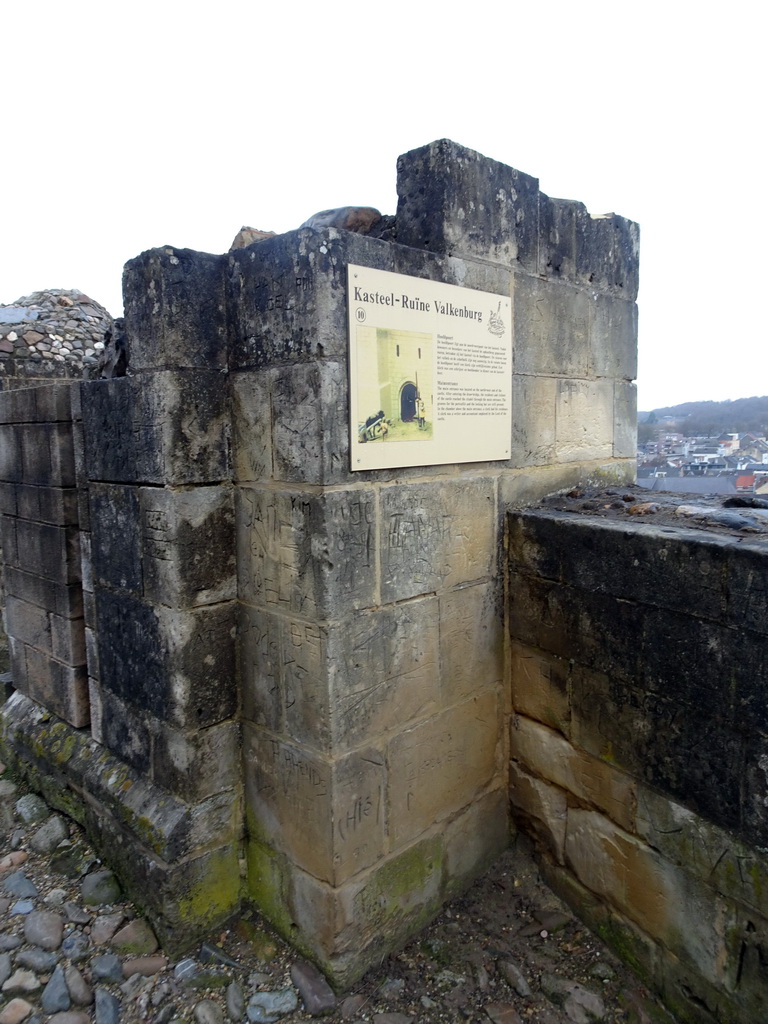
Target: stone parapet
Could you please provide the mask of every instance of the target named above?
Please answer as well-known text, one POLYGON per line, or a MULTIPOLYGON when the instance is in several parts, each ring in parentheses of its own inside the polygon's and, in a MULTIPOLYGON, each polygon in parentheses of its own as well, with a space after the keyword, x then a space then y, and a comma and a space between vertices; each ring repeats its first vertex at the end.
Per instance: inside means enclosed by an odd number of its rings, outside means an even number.
POLYGON ((766 855, 765 701, 761 697, 766 649, 763 587, 768 546, 759 536, 753 542, 711 531, 629 523, 548 508, 509 515, 508 621, 513 711, 510 738, 510 796, 515 819, 533 835, 549 883, 658 990, 668 1007, 685 1022, 740 1021, 759 1018, 768 996, 764 974, 768 928, 764 887, 768 866, 766 855), (750 580, 755 602, 743 601, 750 580))

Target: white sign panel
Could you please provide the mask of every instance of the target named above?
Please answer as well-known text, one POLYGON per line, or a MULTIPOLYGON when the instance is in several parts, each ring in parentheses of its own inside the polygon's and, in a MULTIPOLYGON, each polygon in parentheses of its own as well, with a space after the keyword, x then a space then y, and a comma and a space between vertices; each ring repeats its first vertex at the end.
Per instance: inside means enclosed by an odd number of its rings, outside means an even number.
POLYGON ((378 270, 350 265, 348 271, 350 366, 351 469, 364 470, 509 459, 511 437, 512 326, 510 298, 489 293, 378 270))

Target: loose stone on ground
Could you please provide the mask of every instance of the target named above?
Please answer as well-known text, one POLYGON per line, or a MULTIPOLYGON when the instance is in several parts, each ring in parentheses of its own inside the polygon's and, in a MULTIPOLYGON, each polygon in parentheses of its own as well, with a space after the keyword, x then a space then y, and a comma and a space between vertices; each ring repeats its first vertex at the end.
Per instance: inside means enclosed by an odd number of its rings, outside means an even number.
POLYGON ((10 818, 0 838, 0 1024, 247 1024, 288 1024, 315 1019, 334 1024, 561 1024, 640 1022, 675 1024, 638 981, 572 916, 543 884, 522 842, 498 861, 489 874, 443 910, 431 926, 339 997, 320 972, 276 937, 255 912, 246 914, 186 956, 173 961, 160 949, 152 927, 122 895, 114 875, 98 861, 76 825, 52 811, 39 797, 15 789, 10 818), (34 840, 41 835, 63 835, 58 845, 34 840), (22 901, 30 904, 26 914, 12 911, 22 901))

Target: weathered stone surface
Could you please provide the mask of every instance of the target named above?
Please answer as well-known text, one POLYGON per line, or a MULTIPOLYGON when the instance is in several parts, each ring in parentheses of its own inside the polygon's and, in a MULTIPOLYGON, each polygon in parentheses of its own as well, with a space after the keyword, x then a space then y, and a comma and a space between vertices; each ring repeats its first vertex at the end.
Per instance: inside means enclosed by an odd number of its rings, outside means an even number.
POLYGON ((637 435, 633 425, 637 420, 637 388, 632 382, 616 380, 614 384, 614 424, 613 455, 617 458, 629 458, 633 457, 637 447, 637 435))
POLYGON ((225 280, 226 257, 170 247, 164 247, 146 251, 125 265, 123 280, 125 311, 125 328, 130 350, 131 369, 135 372, 149 369, 188 368, 223 369, 227 367, 227 354, 225 280))
POLYGON ((439 600, 440 646, 440 688, 445 704, 460 700, 482 690, 500 685, 503 675, 502 661, 503 633, 502 627, 501 596, 496 585, 491 583, 463 587, 442 595, 439 600))
POLYGON ((604 459, 613 457, 614 412, 613 380, 588 381, 578 380, 559 380, 557 389, 555 417, 556 426, 555 437, 557 461, 564 462, 586 459, 604 459))
POLYGON ((388 746, 390 809, 390 833, 394 844, 402 844, 422 834, 434 823, 469 803, 492 779, 496 768, 498 752, 499 724, 496 694, 486 694, 469 700, 395 736, 388 746))
POLYGON ((256 242, 262 241, 268 238, 275 237, 276 233, 272 231, 265 231, 244 225, 236 235, 230 247, 230 251, 237 249, 244 248, 256 242))
MULTIPOLYGON (((440 684, 438 644, 439 607, 433 598, 358 615, 352 622, 329 627, 327 646, 331 731, 334 749, 345 750, 400 728, 406 723, 421 720, 440 707, 440 684)), ((297 715, 289 712, 286 716, 292 734, 309 738, 310 707, 303 708, 305 722, 301 730, 296 729, 297 715)), ((295 680, 293 689, 299 691, 295 680)))
POLYGON ((55 969, 42 994, 41 1003, 45 1012, 49 1014, 69 1010, 71 1006, 71 1000, 65 976, 63 967, 59 964, 55 969))
POLYGON ((514 813, 517 820, 526 822, 528 830, 533 832, 541 843, 551 852, 557 863, 564 863, 564 850, 567 822, 567 794, 564 789, 547 783, 523 770, 514 760, 510 765, 510 798, 514 813))
POLYGON ((228 416, 226 410, 227 381, 224 375, 210 370, 188 371, 162 370, 145 377, 129 377, 83 384, 82 399, 85 450, 90 480, 130 483, 181 485, 195 483, 211 483, 229 478, 228 416))
POLYGON ((375 577, 374 496, 372 490, 332 491, 326 493, 274 491, 243 487, 238 490, 237 522, 238 574, 241 599, 253 604, 302 613, 305 617, 324 619, 337 618, 352 610, 374 604, 375 577))
POLYGON ((27 942, 48 951, 57 950, 61 945, 64 933, 64 923, 61 915, 51 911, 35 910, 27 916, 24 923, 24 934, 27 942))
POLYGON ((568 694, 568 681, 569 665, 561 659, 548 657, 542 652, 514 642, 511 647, 511 677, 513 710, 543 723, 567 736, 570 730, 570 708, 568 694))
POLYGON ((633 829, 636 801, 636 786, 631 777, 595 757, 591 757, 572 745, 557 732, 518 714, 513 721, 510 743, 511 755, 529 772, 547 780, 606 813, 615 822, 628 829, 633 829))
POLYGON ((234 536, 234 515, 231 489, 219 485, 215 487, 198 487, 181 491, 155 488, 140 488, 140 519, 137 523, 143 562, 143 586, 145 600, 181 608, 203 606, 233 599, 236 595, 234 536))
POLYGON ((371 228, 380 220, 382 215, 377 209, 370 207, 364 207, 346 206, 322 211, 311 216, 300 227, 317 230, 329 227, 337 228, 362 234, 367 234, 371 228))
POLYGON ((271 365, 303 362, 314 356, 347 358, 346 268, 349 263, 387 270, 392 269, 392 246, 380 240, 333 228, 326 228, 319 231, 308 229, 285 233, 229 255, 230 328, 233 340, 231 369, 259 368, 271 365))
POLYGON ((119 900, 121 893, 119 884, 112 871, 106 869, 92 872, 84 878, 81 887, 81 897, 83 902, 91 906, 96 906, 106 904, 113 904, 119 900))
POLYGON ((562 282, 552 282, 518 274, 515 279, 514 300, 515 334, 515 373, 531 376, 584 378, 592 375, 591 353, 594 317, 594 303, 588 293, 580 289, 564 286, 562 282))
POLYGON ((475 256, 536 271, 538 255, 538 180, 450 141, 443 139, 403 155, 398 160, 398 196, 397 225, 398 241, 407 246, 469 257, 475 256))
POLYGON ((448 890, 459 890, 471 879, 479 875, 507 846, 510 838, 509 815, 509 802, 505 791, 500 789, 473 800, 467 808, 453 819, 443 832, 444 858, 448 890))
POLYGON ((287 744, 259 731, 245 728, 246 801, 257 832, 290 856, 291 860, 317 877, 336 884, 380 858, 384 851, 385 821, 384 790, 386 777, 383 756, 374 750, 365 750, 333 763, 293 744, 287 744))
POLYGON ((112 944, 119 952, 138 954, 153 954, 158 947, 158 941, 148 922, 140 918, 131 921, 113 935, 112 944))
POLYGON ((234 610, 229 603, 183 611, 159 606, 155 607, 96 587, 96 626, 99 637, 99 656, 102 685, 107 685, 123 700, 134 702, 159 719, 166 719, 175 726, 206 726, 230 717, 235 708, 234 677, 234 610))
POLYGON ((65 821, 59 815, 54 815, 33 834, 30 840, 30 847, 36 852, 42 854, 50 853, 63 840, 68 838, 68 830, 65 821))
POLYGON ((164 726, 158 728, 154 736, 151 755, 151 773, 156 782, 191 804, 204 800, 215 793, 236 791, 239 783, 238 769, 239 765, 240 731, 236 722, 229 721, 201 729, 196 729, 186 733, 164 726))
POLYGON ((731 833, 715 825, 688 808, 646 786, 639 786, 636 825, 638 835, 673 864, 697 876, 724 896, 750 906, 764 917, 768 917, 768 858, 754 847, 739 840, 731 833))
POLYGON ((569 826, 566 841, 566 856, 577 877, 585 886, 617 907, 646 932, 664 943, 666 947, 716 983, 730 987, 735 980, 738 962, 734 945, 737 936, 733 910, 683 870, 676 868, 638 840, 595 812, 572 809, 569 813, 569 826))
POLYGON ((399 600, 490 577, 494 569, 493 538, 496 518, 494 481, 487 477, 464 477, 455 480, 429 484, 420 483, 389 486, 382 489, 380 498, 381 532, 381 593, 383 602, 399 600))
POLYGON ((512 441, 510 465, 514 467, 537 466, 552 463, 555 457, 556 425, 555 412, 558 381, 553 377, 529 376, 514 374, 512 381, 512 406, 515 411, 512 424, 512 441))
POLYGON ((143 581, 140 538, 141 520, 139 506, 139 493, 137 488, 123 485, 91 483, 89 487, 91 536, 91 562, 94 581, 141 597, 143 590, 143 581))
POLYGON ((336 1006, 336 996, 326 980, 314 965, 305 961, 300 961, 292 965, 290 973, 291 979, 298 990, 306 1011, 312 1016, 318 1016, 332 1011, 336 1006))

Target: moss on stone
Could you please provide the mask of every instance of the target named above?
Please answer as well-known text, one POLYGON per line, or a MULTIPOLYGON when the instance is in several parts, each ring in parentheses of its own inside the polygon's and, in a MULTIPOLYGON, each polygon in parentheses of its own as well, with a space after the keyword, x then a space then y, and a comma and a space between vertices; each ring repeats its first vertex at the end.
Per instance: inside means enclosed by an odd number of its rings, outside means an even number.
POLYGON ((198 931, 206 924, 220 921, 232 914, 239 903, 241 887, 237 851, 230 846, 206 855, 203 868, 191 883, 188 892, 178 900, 178 914, 181 921, 198 931))

